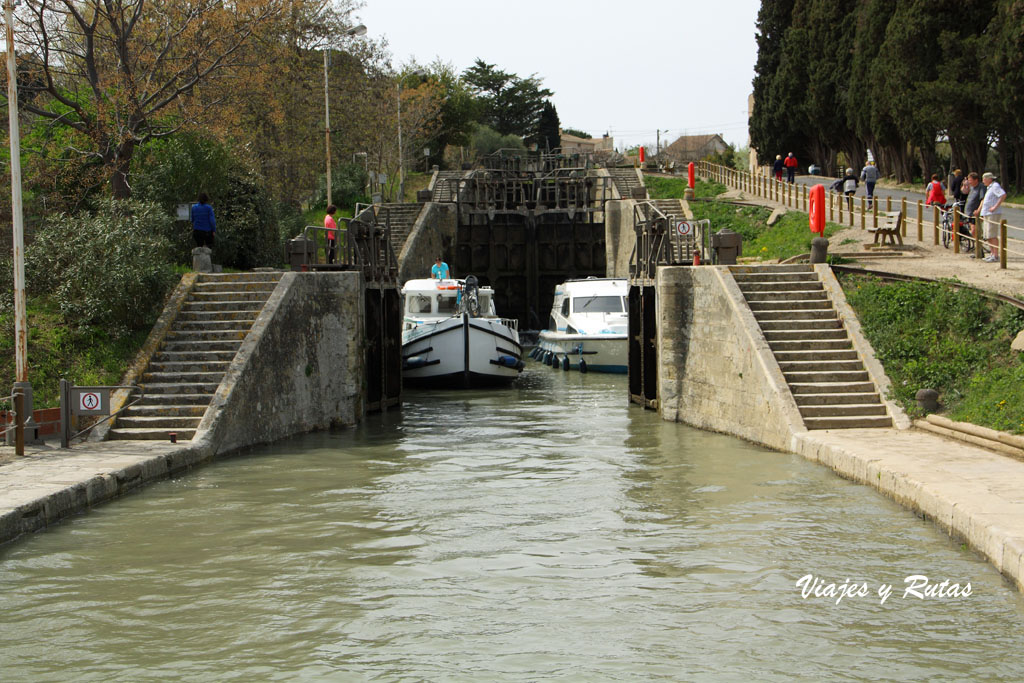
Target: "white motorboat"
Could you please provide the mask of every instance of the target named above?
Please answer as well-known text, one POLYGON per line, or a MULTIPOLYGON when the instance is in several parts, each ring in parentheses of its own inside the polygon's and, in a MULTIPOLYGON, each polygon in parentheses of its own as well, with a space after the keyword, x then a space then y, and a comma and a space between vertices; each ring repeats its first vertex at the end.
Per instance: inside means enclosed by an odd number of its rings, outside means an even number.
POLYGON ((613 373, 626 373, 628 369, 628 283, 627 279, 588 278, 566 281, 556 287, 548 328, 539 333, 538 344, 531 352, 531 356, 547 364, 564 369, 613 373))
POLYGON ((478 285, 476 278, 472 275, 463 280, 416 279, 408 281, 403 288, 404 312, 402 345, 403 381, 410 384, 472 388, 507 383, 516 379, 524 367, 517 320, 500 318, 495 311, 492 288, 478 285))

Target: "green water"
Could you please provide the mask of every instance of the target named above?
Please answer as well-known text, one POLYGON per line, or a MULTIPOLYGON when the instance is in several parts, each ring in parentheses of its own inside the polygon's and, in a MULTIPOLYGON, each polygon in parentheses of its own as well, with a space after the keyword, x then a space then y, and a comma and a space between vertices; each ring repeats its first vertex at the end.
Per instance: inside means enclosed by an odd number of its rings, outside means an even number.
POLYGON ((109 680, 568 681, 860 679, 1020 680, 1024 675, 1024 601, 987 563, 873 491, 793 456, 671 423, 625 403, 625 377, 563 373, 532 362, 515 388, 490 392, 407 392, 403 410, 370 418, 359 428, 304 436, 217 462, 185 476, 164 482, 0 549, 0 671, 4 680, 109 680), (902 597, 904 576, 913 574, 972 584, 969 598, 923 600, 902 597), (871 596, 844 599, 802 598, 795 582, 808 572, 832 581, 868 582, 871 596), (896 587, 883 606, 874 591, 883 581, 896 587))

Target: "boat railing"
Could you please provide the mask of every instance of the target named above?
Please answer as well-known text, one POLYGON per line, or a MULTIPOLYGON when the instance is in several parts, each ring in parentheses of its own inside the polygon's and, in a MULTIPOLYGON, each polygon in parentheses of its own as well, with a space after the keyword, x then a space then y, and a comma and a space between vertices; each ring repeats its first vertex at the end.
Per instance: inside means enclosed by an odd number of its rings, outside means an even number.
POLYGON ((519 325, 518 319, 502 318, 498 318, 499 322, 503 325, 507 326, 511 329, 518 331, 519 325))

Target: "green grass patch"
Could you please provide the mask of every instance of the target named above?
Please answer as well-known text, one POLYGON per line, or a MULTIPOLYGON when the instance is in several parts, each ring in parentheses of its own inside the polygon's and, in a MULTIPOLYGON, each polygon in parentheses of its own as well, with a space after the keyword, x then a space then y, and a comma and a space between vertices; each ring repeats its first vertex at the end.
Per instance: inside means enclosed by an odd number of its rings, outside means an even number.
MULTIPOLYGON (((695 219, 710 219, 712 233, 726 228, 743 236, 742 256, 747 257, 757 257, 763 260, 781 260, 809 252, 811 241, 814 236, 809 230, 807 215, 796 212, 790 212, 784 215, 770 228, 767 223, 771 213, 769 209, 757 206, 745 206, 713 201, 703 201, 690 203, 695 219)), ((829 237, 844 228, 834 223, 827 223, 825 235, 829 237)))
POLYGON ((843 279, 844 292, 856 311, 865 333, 892 382, 891 395, 911 416, 921 416, 914 396, 919 389, 930 388, 938 391, 942 409, 950 418, 1015 433, 1024 433, 1024 354, 1009 350, 1011 341, 1024 324, 1024 311, 969 290, 957 289, 946 283, 884 283, 876 278, 850 276, 843 279))
MULTIPOLYGON (((28 376, 33 388, 34 409, 46 408, 59 406, 59 379, 64 378, 80 385, 110 385, 119 383, 124 372, 148 336, 149 328, 122 336, 116 340, 101 329, 75 331, 65 324, 56 305, 42 299, 30 299, 27 303, 27 321, 29 334, 27 347, 28 376)), ((6 331, 0 337, 0 376, 3 382, 2 392, 8 393, 15 380, 15 351, 13 329, 13 313, 0 314, 0 328, 6 331)), ((9 408, 9 400, 0 400, 0 410, 9 408)))
MULTIPOLYGON (((661 199, 684 198, 684 193, 688 186, 688 180, 684 177, 670 177, 645 175, 645 184, 652 199, 661 199)), ((695 183, 695 198, 712 198, 727 191, 726 186, 720 183, 704 181, 698 179, 695 183)))

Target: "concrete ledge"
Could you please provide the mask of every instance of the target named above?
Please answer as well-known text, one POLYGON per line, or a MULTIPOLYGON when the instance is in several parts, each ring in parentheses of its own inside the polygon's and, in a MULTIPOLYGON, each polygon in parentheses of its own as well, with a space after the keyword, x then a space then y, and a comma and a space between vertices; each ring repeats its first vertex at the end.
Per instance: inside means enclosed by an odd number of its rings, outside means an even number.
POLYGON ((827 466, 845 478, 871 486, 921 517, 933 521, 956 540, 964 542, 983 556, 1020 589, 1024 590, 1024 482, 1024 464, 967 444, 954 443, 935 435, 916 430, 857 429, 806 433, 793 436, 794 452, 827 466))
POLYGON ((0 543, 8 542, 24 534, 42 530, 72 515, 79 514, 96 505, 111 500, 142 486, 180 472, 212 458, 212 452, 192 444, 172 444, 165 442, 116 441, 112 442, 80 444, 69 450, 53 450, 36 454, 3 466, 0 482, 0 543))

